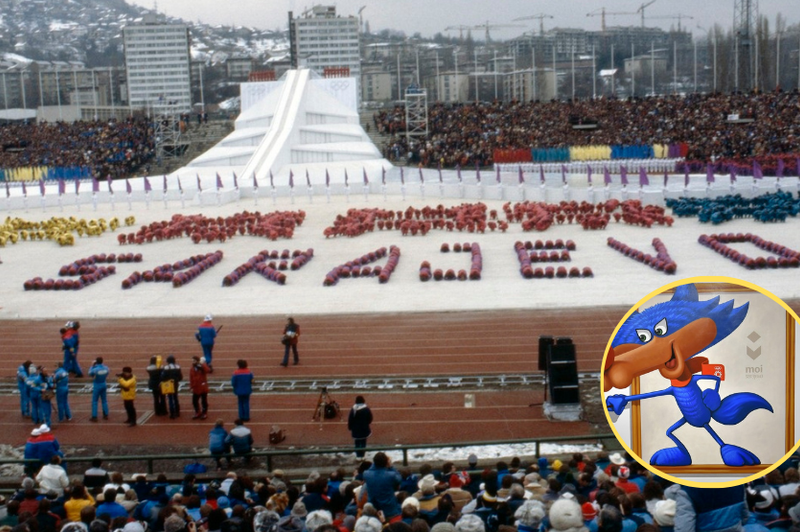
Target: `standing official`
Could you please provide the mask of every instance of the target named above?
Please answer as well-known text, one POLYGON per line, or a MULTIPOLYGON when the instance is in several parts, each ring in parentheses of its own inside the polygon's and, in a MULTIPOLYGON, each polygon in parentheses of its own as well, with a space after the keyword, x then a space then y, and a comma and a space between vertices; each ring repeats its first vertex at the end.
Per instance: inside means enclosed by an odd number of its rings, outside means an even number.
POLYGON ((217 331, 212 324, 213 318, 212 314, 207 314, 199 327, 195 337, 200 343, 203 350, 203 355, 209 368, 209 372, 213 372, 212 359, 212 353, 215 341, 217 335, 217 331))
POLYGON ((204 359, 197 356, 193 356, 192 366, 190 370, 190 385, 192 392, 192 402, 195 413, 192 419, 206 419, 208 410, 208 397, 209 387, 206 375, 209 373, 209 368, 204 359))
POLYGON ((237 369, 234 373, 231 380, 233 391, 238 400, 238 416, 241 421, 250 421, 250 407, 249 403, 252 390, 252 384, 254 380, 254 376, 247 366, 247 361, 241 359, 237 361, 237 369))
POLYGON ((89 376, 93 379, 92 396, 92 413, 90 421, 97 422, 97 415, 98 413, 97 404, 100 400, 102 404, 103 419, 108 420, 107 383, 107 379, 110 371, 108 367, 104 365, 102 357, 97 357, 95 362, 89 370, 89 376))
POLYGON ((121 396, 127 416, 126 423, 130 426, 136 426, 136 421, 137 417, 134 402, 136 395, 136 379, 132 372, 132 367, 127 366, 122 368, 122 373, 118 377, 118 381, 121 391, 121 396))
POLYGON ((154 404, 154 411, 156 416, 164 416, 168 414, 165 397, 161 391, 161 356, 152 356, 149 364, 146 368, 148 375, 148 388, 150 389, 153 396, 154 404))
POLYGON ((59 421, 72 421, 72 416, 68 398, 69 392, 69 372, 64 368, 62 363, 58 363, 57 368, 52 378, 54 383, 59 421))
POLYGON ((348 419, 348 427, 354 440, 357 458, 363 458, 366 453, 362 450, 366 447, 367 439, 371 434, 370 424, 374 420, 370 409, 367 405, 363 396, 356 397, 354 406, 351 408, 348 419))
POLYGON ((299 341, 300 332, 300 328, 298 324, 296 324, 293 318, 289 317, 283 331, 282 342, 285 348, 284 358, 281 364, 284 368, 288 366, 290 348, 292 351, 295 365, 299 364, 299 359, 297 346, 299 341))

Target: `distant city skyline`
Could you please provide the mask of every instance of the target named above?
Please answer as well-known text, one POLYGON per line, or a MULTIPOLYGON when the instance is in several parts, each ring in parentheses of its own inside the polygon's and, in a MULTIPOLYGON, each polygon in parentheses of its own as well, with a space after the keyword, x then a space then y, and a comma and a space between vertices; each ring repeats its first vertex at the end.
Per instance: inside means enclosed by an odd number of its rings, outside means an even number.
MULTIPOLYGON (((356 15, 360 7, 364 6, 363 19, 373 32, 385 29, 402 30, 408 37, 418 32, 428 39, 438 33, 458 37, 458 31, 444 31, 447 26, 494 24, 519 24, 523 27, 492 29, 491 36, 496 39, 508 39, 528 31, 539 31, 539 20, 513 21, 513 19, 542 13, 554 17, 545 21, 545 30, 555 27, 576 27, 591 30, 601 30, 601 16, 588 17, 587 13, 606 8, 606 26, 628 26, 641 24, 641 15, 610 15, 617 12, 635 13, 640 6, 650 0, 574 0, 558 3, 535 0, 440 0, 434 3, 429 0, 397 0, 391 1, 349 0, 310 2, 291 0, 235 0, 229 3, 221 3, 217 0, 158 0, 157 5, 160 12, 192 22, 253 27, 261 29, 287 29, 287 11, 293 11, 296 17, 316 3, 337 5, 337 14, 345 16, 356 15)), ((646 25, 667 29, 678 24, 678 19, 661 18, 684 14, 695 18, 681 20, 684 27, 699 35, 715 24, 730 28, 733 21, 734 0, 657 0, 645 9, 646 25)), ((790 25, 800 22, 797 12, 797 0, 760 0, 760 13, 766 15, 770 23, 770 31, 774 30, 775 16, 780 12, 790 25)), ((128 0, 134 4, 153 9, 155 0, 128 0)), ((473 29, 473 38, 483 39, 483 29, 473 29)))

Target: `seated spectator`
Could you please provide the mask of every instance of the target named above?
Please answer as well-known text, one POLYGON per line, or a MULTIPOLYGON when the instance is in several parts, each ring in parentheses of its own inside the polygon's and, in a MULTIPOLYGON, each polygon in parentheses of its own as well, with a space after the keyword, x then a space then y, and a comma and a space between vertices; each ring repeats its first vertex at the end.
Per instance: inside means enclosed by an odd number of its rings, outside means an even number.
POLYGON ((227 436, 226 442, 237 456, 244 456, 247 463, 251 460, 249 453, 252 452, 252 446, 254 442, 250 429, 244 426, 244 422, 240 419, 236 419, 234 423, 234 427, 227 436))
POLYGON ((85 507, 94 505, 95 501, 87 491, 84 486, 80 484, 77 484, 72 487, 69 499, 64 503, 64 507, 66 514, 66 520, 72 522, 77 522, 81 521, 81 512, 85 507))
POLYGON ((111 519, 118 517, 128 517, 128 512, 123 506, 116 502, 117 490, 114 488, 108 488, 103 493, 103 502, 96 507, 96 513, 97 517, 106 515, 111 519))
POLYGON ((46 493, 51 490, 55 491, 59 495, 63 495, 65 488, 69 485, 69 481, 66 472, 61 465, 61 458, 57 455, 53 455, 50 460, 50 463, 42 468, 36 476, 36 480, 39 484, 40 488, 40 493, 46 493))
POLYGON ((102 468, 102 460, 99 458, 94 458, 91 463, 91 467, 85 471, 84 475, 83 484, 86 487, 90 489, 97 487, 102 487, 111 481, 107 471, 102 468))
POLYGON ((44 498, 39 501, 39 508, 36 516, 39 532, 57 532, 60 530, 61 522, 61 518, 50 511, 50 501, 46 498, 44 498))

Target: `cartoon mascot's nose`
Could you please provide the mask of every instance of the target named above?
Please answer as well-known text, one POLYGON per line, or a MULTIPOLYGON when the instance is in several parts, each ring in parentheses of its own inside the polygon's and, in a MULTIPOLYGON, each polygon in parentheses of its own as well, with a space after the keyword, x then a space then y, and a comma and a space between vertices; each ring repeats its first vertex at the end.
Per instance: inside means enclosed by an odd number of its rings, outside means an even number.
POLYGON ((604 369, 604 373, 614 362, 615 356, 614 347, 610 347, 606 357, 604 369))

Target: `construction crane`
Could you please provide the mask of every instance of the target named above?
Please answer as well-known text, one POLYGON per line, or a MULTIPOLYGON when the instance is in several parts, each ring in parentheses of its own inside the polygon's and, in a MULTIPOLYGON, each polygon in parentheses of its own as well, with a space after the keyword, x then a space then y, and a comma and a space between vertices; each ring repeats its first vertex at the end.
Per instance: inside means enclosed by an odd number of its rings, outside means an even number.
POLYGON ((644 28, 645 26, 645 8, 653 4, 657 0, 651 0, 648 2, 644 3, 637 9, 637 13, 641 13, 641 27, 644 28))
POLYGON ((490 24, 487 19, 487 23, 478 25, 472 27, 472 29, 485 29, 485 37, 487 45, 491 40, 490 33, 490 29, 511 28, 521 28, 525 27, 524 25, 512 24, 490 24))
POLYGON ((598 8, 600 9, 587 13, 586 17, 592 17, 601 16, 601 28, 604 33, 606 30, 606 16, 625 15, 635 15, 639 13, 635 12, 607 12, 605 7, 598 8))
POLYGON ((544 35, 544 29, 543 20, 547 18, 552 20, 554 17, 546 14, 540 13, 540 14, 522 17, 517 18, 512 20, 519 21, 537 19, 539 20, 540 31, 540 35, 544 35))
POLYGON ((463 25, 457 25, 453 26, 450 26, 446 27, 444 31, 451 31, 458 30, 459 32, 459 40, 463 42, 464 38, 463 33, 464 30, 469 30, 473 29, 473 26, 463 25))
POLYGON ((367 6, 366 5, 359 8, 357 13, 359 17, 359 31, 364 34, 363 18, 362 13, 367 6))
MULTIPOLYGON (((681 21, 684 19, 694 19, 694 17, 689 15, 678 13, 678 14, 670 16, 649 17, 650 20, 667 19, 678 20, 678 26, 677 28, 678 32, 682 31, 681 26, 681 21)), ((698 27, 699 29, 699 24, 698 27)))

